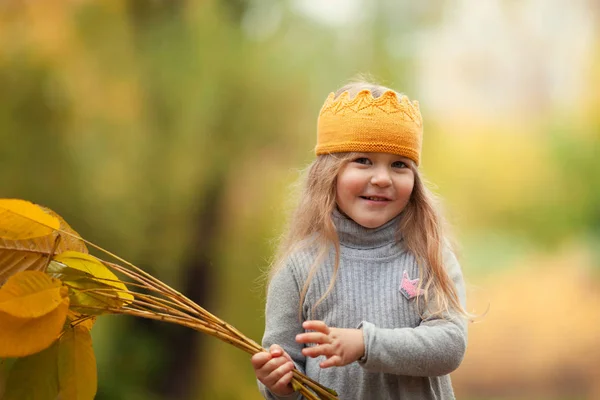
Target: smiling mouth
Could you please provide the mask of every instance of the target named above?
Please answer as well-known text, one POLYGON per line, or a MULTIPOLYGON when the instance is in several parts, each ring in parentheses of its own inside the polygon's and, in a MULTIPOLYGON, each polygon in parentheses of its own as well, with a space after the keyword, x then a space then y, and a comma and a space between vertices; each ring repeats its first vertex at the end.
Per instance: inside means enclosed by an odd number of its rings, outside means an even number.
POLYGON ((388 198, 373 196, 359 196, 363 199, 369 200, 372 201, 389 201, 389 199, 388 198))

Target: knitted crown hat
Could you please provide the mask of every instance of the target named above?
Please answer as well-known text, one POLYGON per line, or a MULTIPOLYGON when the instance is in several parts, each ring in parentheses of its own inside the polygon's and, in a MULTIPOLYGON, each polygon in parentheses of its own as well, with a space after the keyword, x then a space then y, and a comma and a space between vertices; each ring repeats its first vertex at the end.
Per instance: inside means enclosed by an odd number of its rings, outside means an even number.
POLYGON ((330 93, 320 111, 317 125, 317 145, 315 149, 316 155, 344 152, 379 152, 395 154, 409 158, 419 165, 422 142, 422 119, 417 101, 411 101, 405 96, 398 96, 393 90, 387 90, 378 98, 373 97, 370 90, 364 88, 351 100, 348 92, 344 92, 336 99, 334 93, 330 93))

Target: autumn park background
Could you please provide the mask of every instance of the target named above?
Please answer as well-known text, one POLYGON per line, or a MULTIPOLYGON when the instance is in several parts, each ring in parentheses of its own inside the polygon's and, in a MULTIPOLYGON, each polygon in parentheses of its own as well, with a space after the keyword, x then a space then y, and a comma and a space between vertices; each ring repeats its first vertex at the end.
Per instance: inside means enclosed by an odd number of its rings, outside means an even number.
MULTIPOLYGON (((484 320, 470 326, 468 354, 453 378, 458 399, 600 399, 600 3, 593 0, 460 1, 308 0, 96 1, 86 0, 0 1, 0 198, 23 198, 56 210, 84 237, 138 265, 258 341, 262 337, 264 292, 263 274, 293 198, 292 184, 312 158, 318 109, 327 95, 358 73, 366 73, 420 101, 425 127, 422 169, 442 198, 461 247, 461 260, 469 288, 469 310, 480 313, 490 308, 484 320)), ((183 327, 122 316, 103 316, 92 330, 99 377, 98 400, 219 399, 260 399, 247 353, 183 327)))

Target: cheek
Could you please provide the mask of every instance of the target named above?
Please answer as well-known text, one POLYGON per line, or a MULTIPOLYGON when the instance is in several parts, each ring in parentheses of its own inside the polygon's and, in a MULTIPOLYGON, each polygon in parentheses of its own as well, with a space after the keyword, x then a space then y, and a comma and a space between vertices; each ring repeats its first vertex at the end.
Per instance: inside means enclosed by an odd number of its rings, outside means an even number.
POLYGON ((414 178, 410 178, 412 179, 407 179, 402 181, 397 187, 398 195, 398 197, 403 199, 405 204, 408 203, 414 187, 414 178))
POLYGON ((364 182, 359 173, 356 173, 352 171, 346 171, 339 175, 337 181, 337 186, 336 188, 339 194, 355 195, 359 194, 362 190, 364 186, 364 182))

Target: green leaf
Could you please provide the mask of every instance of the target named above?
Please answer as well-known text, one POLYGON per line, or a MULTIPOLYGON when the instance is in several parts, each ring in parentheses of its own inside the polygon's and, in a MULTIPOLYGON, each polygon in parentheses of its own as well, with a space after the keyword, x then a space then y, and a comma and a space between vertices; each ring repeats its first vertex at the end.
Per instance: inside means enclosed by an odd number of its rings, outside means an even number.
POLYGON ((90 274, 77 269, 71 268, 66 265, 56 261, 51 261, 47 269, 47 274, 54 278, 59 279, 69 287, 69 296, 71 303, 71 310, 75 311, 84 315, 101 315, 107 313, 103 309, 110 307, 121 308, 125 302, 120 298, 115 297, 116 294, 115 287, 98 281, 90 274), (106 291, 98 293, 88 291, 91 289, 102 289, 106 291), (90 306, 95 308, 89 308, 84 306, 90 306))
POLYGON ((2 399, 5 391, 8 375, 10 370, 17 359, 13 358, 0 358, 0 399, 2 399))
POLYGON ((42 351, 26 357, 18 359, 16 361, 10 370, 7 382, 6 390, 2 399, 5 400, 55 400, 59 394, 58 375, 58 340, 53 345, 42 351))
POLYGON ((127 288, 124 283, 119 280, 117 276, 112 273, 108 268, 97 259, 91 255, 74 251, 67 251, 55 257, 54 260, 67 266, 85 273, 91 278, 100 283, 111 286, 119 291, 118 296, 125 300, 133 300, 133 296, 127 292, 126 294, 127 288))
POLYGON ((60 393, 61 400, 90 400, 94 398, 97 390, 97 372, 96 361, 92 345, 92 340, 89 330, 84 327, 78 326, 72 328, 68 328, 60 339, 58 359, 58 370, 60 393))

